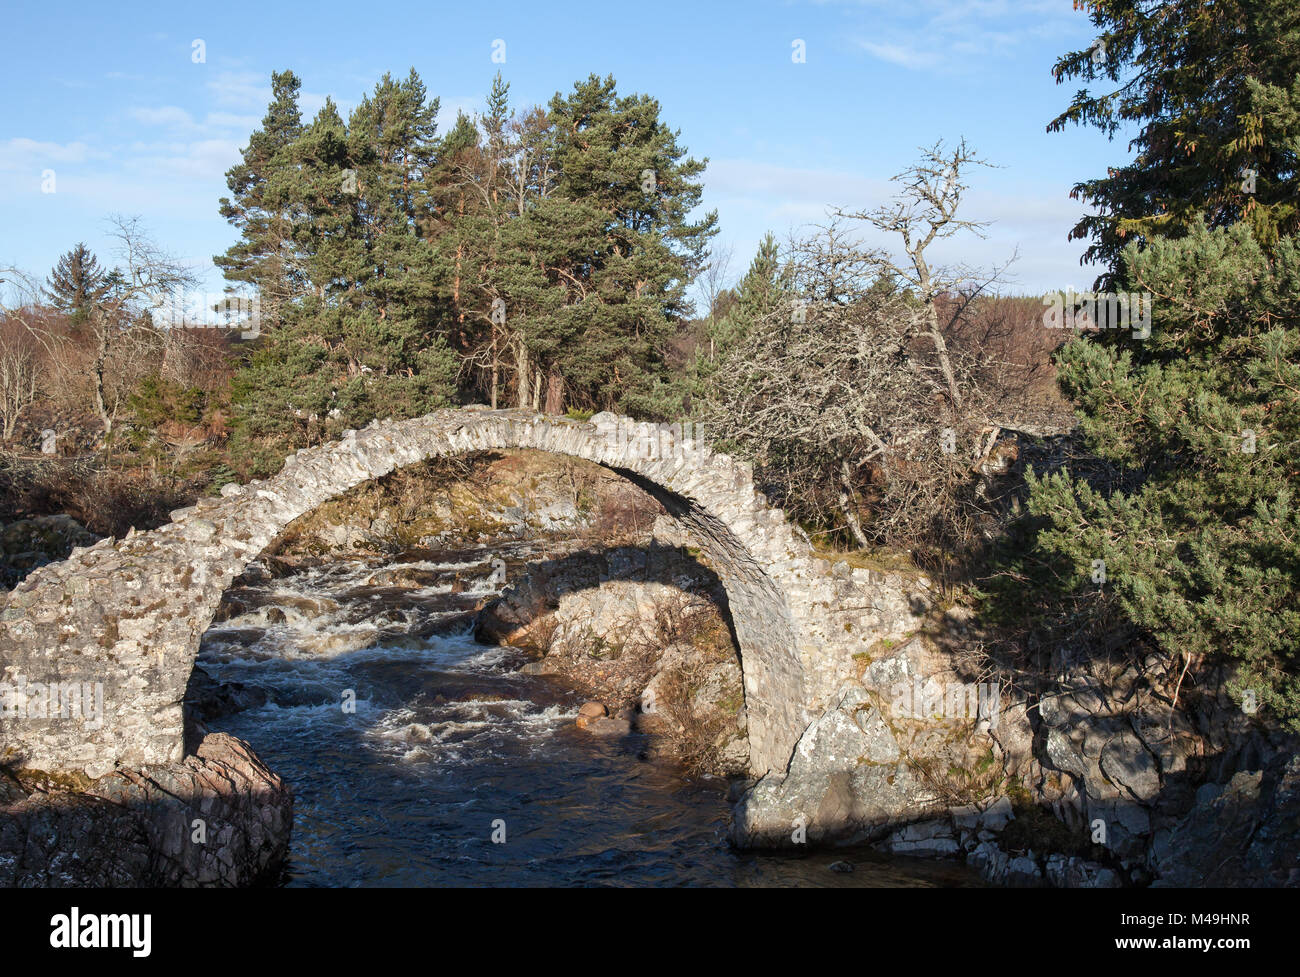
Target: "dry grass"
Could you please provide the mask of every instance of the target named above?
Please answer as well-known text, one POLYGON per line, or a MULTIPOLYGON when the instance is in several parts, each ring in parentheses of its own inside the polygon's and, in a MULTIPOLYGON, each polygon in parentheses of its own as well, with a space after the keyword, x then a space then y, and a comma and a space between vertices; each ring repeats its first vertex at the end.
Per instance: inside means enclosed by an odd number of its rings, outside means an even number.
POLYGON ((1000 791, 1006 779, 1002 766, 990 749, 968 767, 956 765, 947 758, 939 756, 905 757, 905 763, 922 784, 949 806, 960 806, 974 803, 1000 791))
POLYGON ((193 504, 203 488, 202 480, 189 481, 142 470, 111 470, 84 459, 32 459, 4 456, 0 458, 0 487, 3 491, 4 504, 0 509, 0 518, 11 519, 30 513, 66 513, 97 535, 123 537, 130 529, 145 530, 168 524, 172 510, 193 504))

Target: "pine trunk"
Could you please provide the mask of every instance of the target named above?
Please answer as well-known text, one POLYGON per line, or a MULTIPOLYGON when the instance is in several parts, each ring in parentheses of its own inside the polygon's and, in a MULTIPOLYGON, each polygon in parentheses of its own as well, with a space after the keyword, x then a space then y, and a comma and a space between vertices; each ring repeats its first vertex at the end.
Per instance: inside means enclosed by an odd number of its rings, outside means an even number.
POLYGON ((551 415, 560 415, 563 411, 563 381, 561 376, 553 366, 548 373, 545 412, 551 415))
POLYGON ((497 328, 493 323, 492 332, 491 379, 490 402, 491 409, 496 410, 498 406, 499 365, 497 328))
POLYGON ((526 410, 529 405, 529 380, 530 370, 528 350, 521 335, 519 342, 516 365, 517 379, 517 407, 522 410, 526 410))

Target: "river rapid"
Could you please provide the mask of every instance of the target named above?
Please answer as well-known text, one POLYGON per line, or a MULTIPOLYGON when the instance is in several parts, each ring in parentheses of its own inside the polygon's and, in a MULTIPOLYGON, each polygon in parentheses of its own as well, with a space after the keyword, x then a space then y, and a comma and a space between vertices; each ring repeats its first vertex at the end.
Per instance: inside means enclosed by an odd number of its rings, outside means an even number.
POLYGON ((849 886, 978 886, 977 879, 958 864, 884 856, 869 849, 777 854, 738 852, 727 843, 729 784, 721 778, 689 775, 672 763, 645 760, 642 736, 598 737, 573 725, 581 698, 548 678, 518 674, 520 651, 476 644, 472 637, 473 607, 496 589, 493 561, 526 562, 533 553, 525 544, 408 555, 383 565, 340 562, 238 586, 227 595, 229 612, 205 634, 199 665, 219 682, 239 682, 265 702, 208 722, 209 728, 244 738, 295 793, 295 821, 290 858, 281 883, 290 886, 849 886), (853 872, 831 870, 836 862, 853 864, 853 872))

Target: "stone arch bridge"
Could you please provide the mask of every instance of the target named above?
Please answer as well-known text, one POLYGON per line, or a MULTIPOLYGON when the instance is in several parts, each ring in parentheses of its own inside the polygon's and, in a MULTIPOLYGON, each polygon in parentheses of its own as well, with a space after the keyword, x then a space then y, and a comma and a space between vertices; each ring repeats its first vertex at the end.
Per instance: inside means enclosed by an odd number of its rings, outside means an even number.
POLYGON ((725 586, 742 659, 753 774, 784 771, 803 731, 819 716, 853 667, 852 656, 888 634, 908 615, 907 595, 881 573, 826 561, 754 488, 751 467, 682 436, 681 430, 601 413, 587 422, 526 412, 471 408, 441 410, 415 419, 374 423, 331 444, 298 451, 273 479, 224 488, 221 496, 173 513, 170 525, 75 550, 69 559, 33 571, 0 605, 0 764, 97 778, 120 768, 137 770, 180 761, 184 751, 182 703, 202 637, 230 583, 291 521, 356 485, 426 459, 481 451, 529 448, 588 460, 613 470, 655 495, 688 530, 725 586))

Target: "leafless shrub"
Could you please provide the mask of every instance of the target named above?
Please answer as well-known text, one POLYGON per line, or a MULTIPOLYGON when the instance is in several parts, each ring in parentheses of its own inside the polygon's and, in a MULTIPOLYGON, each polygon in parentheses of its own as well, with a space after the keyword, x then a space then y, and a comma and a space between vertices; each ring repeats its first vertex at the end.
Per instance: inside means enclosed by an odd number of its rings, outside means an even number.
POLYGON ((198 388, 208 392, 218 390, 229 378, 229 341, 218 329, 173 327, 167 330, 163 338, 161 367, 160 372, 163 377, 188 388, 198 388))
POLYGON ((720 743, 729 727, 731 717, 719 710, 702 710, 695 705, 696 692, 708 677, 709 668, 704 662, 693 660, 666 670, 659 681, 655 707, 672 741, 674 754, 690 772, 715 771, 720 765, 720 743))
POLYGON ((710 680, 719 664, 736 658, 737 654, 720 609, 708 594, 682 591, 675 599, 659 601, 654 626, 654 644, 659 648, 687 645, 694 651, 660 671, 654 707, 660 721, 660 731, 671 738, 673 754, 691 771, 718 771, 722 765, 722 750, 726 743, 726 733, 734 727, 735 713, 743 704, 743 693, 739 686, 733 690, 734 702, 699 702, 696 695, 710 680))
POLYGON ((784 267, 791 302, 757 322, 721 371, 702 413, 704 424, 717 440, 754 460, 763 489, 799 518, 861 548, 882 545, 911 549, 941 571, 974 542, 990 509, 987 479, 1006 466, 1005 430, 1024 428, 1023 408, 1031 391, 1041 392, 1049 369, 1043 349, 1017 347, 1030 330, 1023 310, 1008 310, 994 293, 1006 265, 985 274, 964 266, 942 267, 931 263, 928 247, 963 230, 982 235, 982 224, 957 217, 968 168, 982 163, 963 142, 950 151, 937 144, 896 178, 904 187, 892 203, 872 211, 836 211, 829 224, 791 242, 784 267), (861 221, 899 238, 903 258, 861 244, 845 221, 861 221))
POLYGON ((7 317, 0 321, 0 440, 8 441, 12 439, 20 415, 25 408, 35 401, 44 372, 38 349, 20 325, 7 317))
POLYGON ((949 807, 971 804, 980 801, 997 792, 1005 784, 1006 776, 1003 767, 992 754, 988 753, 973 765, 957 764, 941 756, 906 756, 904 762, 921 783, 949 807))
POLYGON ((712 317, 718 314, 719 299, 727 288, 731 273, 731 265, 735 248, 730 245, 718 245, 711 251, 698 279, 704 307, 702 311, 705 317, 712 317))
POLYGON ((137 472, 102 471, 89 479, 70 485, 63 508, 96 534, 122 537, 132 528, 139 530, 155 528, 168 522, 172 510, 192 504, 196 494, 194 487, 178 480, 137 472))
POLYGON ((15 292, 28 298, 0 311, 20 323, 56 367, 69 393, 84 384, 106 434, 110 434, 129 393, 149 371, 156 368, 167 340, 164 332, 154 327, 150 311, 176 292, 193 285, 193 277, 183 264, 154 245, 138 219, 118 216, 111 219, 112 235, 117 239, 119 264, 105 281, 105 291, 89 309, 78 337, 51 328, 31 312, 40 308, 40 284, 16 269, 6 269, 5 276, 15 292))
POLYGON ((102 468, 102 460, 89 458, 43 458, 0 454, 0 519, 14 518, 27 513, 61 512, 67 514, 98 535, 123 537, 130 529, 145 530, 167 524, 172 510, 192 505, 200 490, 200 484, 142 470, 116 471, 102 468))
POLYGON ((545 613, 536 617, 529 624, 521 646, 541 656, 549 654, 555 639, 555 635, 558 629, 558 621, 554 613, 545 613))
POLYGON ((737 653, 725 624, 723 613, 716 600, 708 594, 692 591, 680 591, 674 598, 661 600, 657 604, 651 640, 658 649, 680 644, 690 645, 696 649, 703 660, 714 663, 736 657, 737 653))

